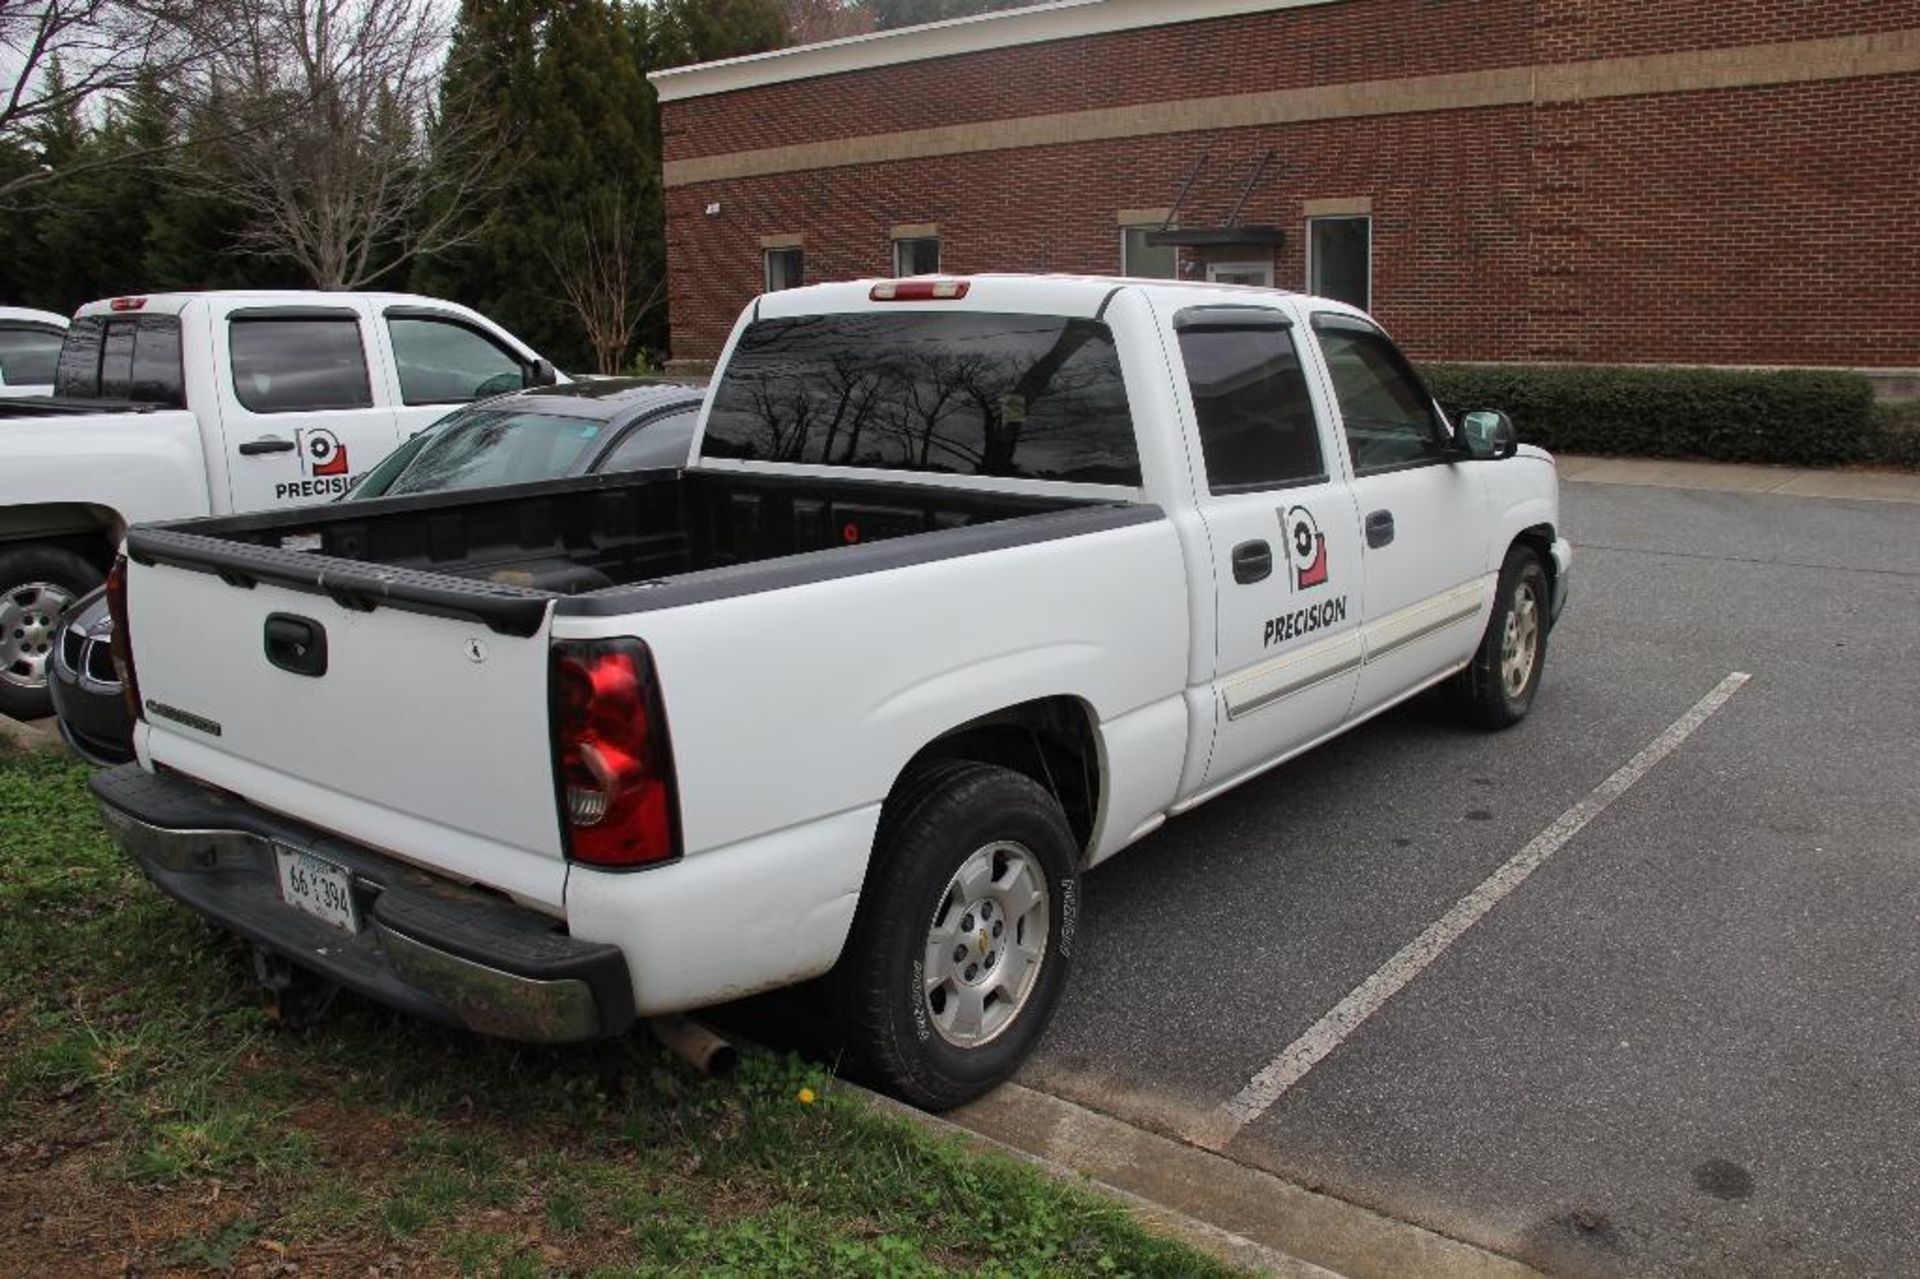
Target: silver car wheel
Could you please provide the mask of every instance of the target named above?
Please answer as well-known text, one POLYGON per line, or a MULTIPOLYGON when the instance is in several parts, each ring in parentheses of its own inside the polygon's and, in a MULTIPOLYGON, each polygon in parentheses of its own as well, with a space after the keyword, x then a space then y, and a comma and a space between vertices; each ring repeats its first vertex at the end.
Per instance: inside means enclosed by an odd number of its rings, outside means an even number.
POLYGON ((1012 1025, 1034 989, 1046 955, 1050 924, 1048 883, 1039 860, 1022 844, 997 841, 970 854, 950 881, 931 920, 925 945, 923 994, 930 1023, 944 1041, 960 1049, 986 1045, 1012 1025))
POLYGON ((1530 582, 1522 581, 1516 585, 1511 606, 1508 611, 1503 634, 1500 667, 1503 686, 1509 697, 1517 698, 1524 694, 1533 673, 1538 656, 1540 625, 1540 612, 1537 592, 1530 582))
POLYGON ((0 680, 20 688, 37 689, 46 686, 55 630, 61 615, 74 599, 74 594, 56 583, 40 581, 18 584, 0 595, 0 680))

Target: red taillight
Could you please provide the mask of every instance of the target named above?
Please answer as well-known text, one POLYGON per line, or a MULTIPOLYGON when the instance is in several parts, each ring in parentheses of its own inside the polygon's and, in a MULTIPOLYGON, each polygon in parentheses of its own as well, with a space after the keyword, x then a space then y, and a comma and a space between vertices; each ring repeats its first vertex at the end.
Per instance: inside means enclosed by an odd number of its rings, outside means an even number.
POLYGON ((117 557, 107 576, 106 597, 113 630, 110 645, 112 664, 121 683, 123 695, 130 717, 135 720, 143 719, 143 715, 132 652, 127 602, 127 560, 123 555, 117 557))
POLYGON ((677 858, 680 850, 672 756, 659 690, 649 650, 636 638, 564 642, 554 644, 552 663, 552 709, 559 801, 569 855, 575 861, 602 867, 641 867, 677 858))
POLYGON ((146 297, 116 297, 110 301, 110 307, 113 312, 137 311, 143 308, 147 301, 146 297))
POLYGON ((870 301, 915 301, 954 300, 966 298, 971 281, 946 279, 910 279, 882 281, 875 284, 870 291, 870 301))

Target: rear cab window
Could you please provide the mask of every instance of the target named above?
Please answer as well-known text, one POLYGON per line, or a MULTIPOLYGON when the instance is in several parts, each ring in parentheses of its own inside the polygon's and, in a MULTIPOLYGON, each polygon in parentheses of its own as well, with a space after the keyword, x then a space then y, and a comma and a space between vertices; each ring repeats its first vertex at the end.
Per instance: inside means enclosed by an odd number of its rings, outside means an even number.
POLYGON ((1113 333, 1098 320, 1031 314, 905 310, 815 315, 754 321, 743 332, 714 392, 701 449, 701 457, 1137 487, 1142 469, 1113 333))
POLYGON ((234 313, 228 329, 234 393, 242 408, 257 414, 372 408, 373 398, 359 319, 352 311, 332 313, 234 313))
POLYGON ((181 327, 177 315, 153 314, 78 317, 67 332, 52 377, 55 395, 80 398, 118 398, 179 408, 185 405, 184 374, 181 359, 181 327))

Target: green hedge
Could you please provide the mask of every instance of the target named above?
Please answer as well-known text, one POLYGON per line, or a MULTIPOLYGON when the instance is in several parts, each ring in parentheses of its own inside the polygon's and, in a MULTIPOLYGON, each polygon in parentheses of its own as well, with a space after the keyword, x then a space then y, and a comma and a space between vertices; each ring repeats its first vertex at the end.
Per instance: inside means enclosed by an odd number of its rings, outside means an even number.
POLYGON ((1885 465, 1920 470, 1920 402, 1882 403, 1876 406, 1879 450, 1875 460, 1885 465))
POLYGON ((1589 366, 1429 365, 1422 370, 1438 399, 1450 414, 1473 409, 1499 409, 1511 416, 1522 440, 1563 452, 1819 466, 1882 461, 1887 446, 1886 416, 1876 410, 1871 382, 1855 373, 1791 371, 1770 372, 1589 366))

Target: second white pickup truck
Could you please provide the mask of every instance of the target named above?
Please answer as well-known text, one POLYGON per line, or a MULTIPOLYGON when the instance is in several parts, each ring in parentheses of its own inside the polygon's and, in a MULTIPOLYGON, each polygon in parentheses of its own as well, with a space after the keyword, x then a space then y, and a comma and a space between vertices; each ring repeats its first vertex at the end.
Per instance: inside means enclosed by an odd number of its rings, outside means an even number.
POLYGON ((1102 279, 982 277, 830 284, 765 296, 740 319, 709 393, 689 468, 136 529, 110 584, 141 761, 94 780, 117 839, 164 891, 273 954, 396 1007, 500 1036, 559 1041, 622 1033, 634 1020, 820 977, 860 1073, 917 1104, 950 1107, 1005 1079, 1036 1042, 1068 978, 1085 871, 1188 809, 1436 683, 1448 682, 1473 720, 1497 728, 1527 714, 1570 575, 1553 464, 1493 412, 1449 423, 1385 333, 1349 306, 1258 289, 1102 279))
POLYGON ((77 596, 96 586, 130 523, 291 506, 336 497, 399 443, 459 403, 557 379, 551 365, 498 326, 462 306, 407 294, 305 292, 161 294, 100 300, 80 308, 59 349, 51 397, 0 400, 0 713, 30 718, 48 713, 47 670, 58 616, 77 596))

